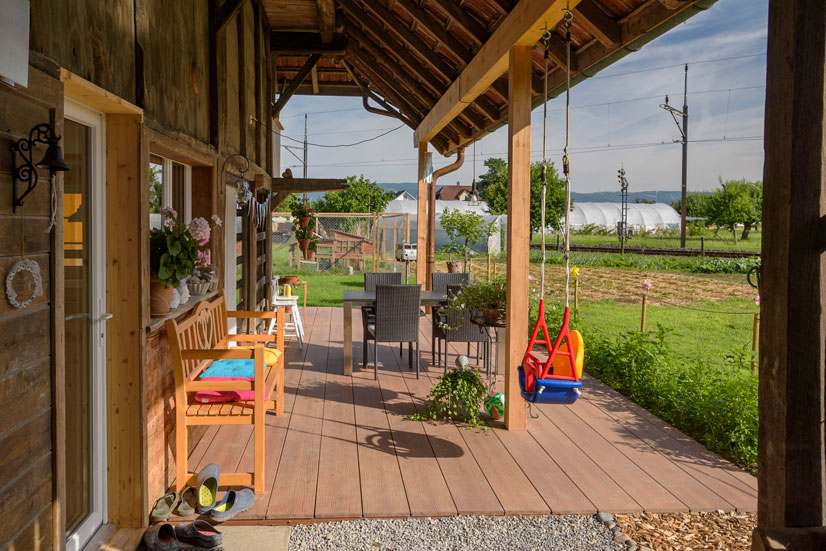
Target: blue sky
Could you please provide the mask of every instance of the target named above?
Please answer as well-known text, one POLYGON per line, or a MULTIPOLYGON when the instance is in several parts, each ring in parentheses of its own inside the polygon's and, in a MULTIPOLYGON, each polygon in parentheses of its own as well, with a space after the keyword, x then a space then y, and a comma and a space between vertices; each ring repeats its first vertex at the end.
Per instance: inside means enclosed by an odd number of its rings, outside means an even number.
MULTIPOLYGON (((690 190, 707 190, 716 187, 719 179, 747 178, 754 180, 762 179, 763 155, 763 119, 766 68, 767 0, 719 0, 715 5, 572 89, 571 134, 572 185, 574 192, 610 191, 617 186, 616 171, 623 163, 632 191, 680 189, 681 146, 670 142, 680 137, 671 117, 659 107, 668 92, 673 106, 682 106, 683 63, 689 63, 689 154, 688 185, 690 190)), ((342 177, 358 173, 381 182, 408 182, 416 180, 416 151, 413 145, 412 130, 405 126, 377 140, 352 148, 309 148, 309 177, 342 177)), ((304 113, 309 113, 309 141, 322 144, 350 143, 374 136, 398 126, 395 120, 363 111, 360 98, 294 96, 284 108, 281 119, 288 137, 303 138, 304 113)), ((485 170, 483 163, 487 157, 507 157, 507 130, 506 126, 477 142, 475 163, 471 146, 466 152, 465 165, 439 182, 470 184, 475 164, 477 176, 485 170)), ((564 139, 564 95, 548 103, 549 157, 560 166, 564 139)), ((532 150, 535 161, 542 158, 542 107, 532 113, 532 150)), ((282 149, 282 167, 290 166, 297 177, 302 173, 301 163, 286 151, 282 149)), ((453 160, 434 153, 434 167, 447 165, 453 160)), ((284 138, 282 145, 298 145, 284 138)))

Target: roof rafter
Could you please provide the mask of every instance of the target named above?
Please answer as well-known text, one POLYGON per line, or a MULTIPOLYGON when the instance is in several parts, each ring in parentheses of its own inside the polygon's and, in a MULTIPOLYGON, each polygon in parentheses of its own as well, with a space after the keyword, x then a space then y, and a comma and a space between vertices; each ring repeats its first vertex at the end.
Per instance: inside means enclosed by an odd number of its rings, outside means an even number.
POLYGON ((321 57, 321 55, 316 53, 311 55, 295 77, 291 80, 289 84, 279 96, 279 97, 272 109, 272 115, 277 117, 284 106, 298 87, 304 80, 321 57))
POLYGON ((475 19, 469 13, 453 0, 430 0, 430 2, 449 15, 449 16, 456 24, 462 28, 473 38, 476 43, 480 45, 484 43, 490 35, 486 27, 475 19))
POLYGON ((615 47, 622 42, 620 26, 616 21, 602 10, 594 0, 582 0, 578 6, 573 10, 575 16, 574 21, 583 27, 601 43, 606 46, 611 48, 615 47))
POLYGON ((395 3, 400 6, 411 15, 411 17, 435 36, 440 43, 454 55, 460 59, 463 65, 467 64, 473 56, 473 52, 463 45, 452 32, 448 31, 438 19, 425 9, 417 4, 412 0, 395 0, 395 3))
POLYGON ((321 36, 321 41, 324 43, 328 43, 332 42, 335 28, 335 0, 316 0, 318 12, 319 28, 321 36))
POLYGON ((542 25, 555 26, 562 18, 562 9, 570 1, 573 8, 578 4, 578 0, 552 0, 548 2, 534 2, 522 0, 506 18, 437 103, 414 132, 414 141, 415 145, 428 140, 435 135, 459 113, 463 110, 463 105, 471 102, 492 85, 508 69, 508 54, 514 45, 525 45, 534 46, 542 35, 542 25))

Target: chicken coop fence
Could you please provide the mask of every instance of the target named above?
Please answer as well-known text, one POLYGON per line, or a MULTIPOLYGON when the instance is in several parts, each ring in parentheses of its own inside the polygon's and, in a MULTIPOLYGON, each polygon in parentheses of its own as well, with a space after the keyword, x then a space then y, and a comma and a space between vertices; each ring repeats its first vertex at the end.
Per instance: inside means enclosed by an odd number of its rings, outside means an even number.
POLYGON ((290 213, 273 213, 272 221, 273 273, 281 275, 304 271, 322 271, 345 274, 363 272, 388 272, 404 270, 404 262, 396 262, 394 252, 397 244, 411 241, 410 217, 408 213, 315 213, 315 250, 304 255, 292 229, 293 219, 290 213))

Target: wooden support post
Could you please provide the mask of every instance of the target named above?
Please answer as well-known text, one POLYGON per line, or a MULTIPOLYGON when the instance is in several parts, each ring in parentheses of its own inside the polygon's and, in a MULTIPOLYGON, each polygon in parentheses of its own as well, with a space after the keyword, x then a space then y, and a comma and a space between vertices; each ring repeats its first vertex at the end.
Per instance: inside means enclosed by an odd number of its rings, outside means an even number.
POLYGON ((491 254, 489 253, 487 254, 486 265, 486 271, 487 281, 490 282, 491 278, 491 254))
POLYGON ((819 0, 798 0, 793 3, 769 0, 765 131, 764 200, 761 294, 762 327, 760 336, 759 375, 758 525, 752 549, 773 549, 771 540, 803 528, 822 528, 826 515, 826 446, 824 442, 824 365, 826 361, 826 313, 823 308, 826 279, 823 248, 817 228, 826 210, 826 50, 826 4, 819 0))
POLYGON ((574 301, 575 311, 578 311, 578 288, 579 290, 578 278, 574 278, 574 301))
POLYGON ((705 246, 704 237, 702 237, 700 238, 701 248, 701 257, 704 258, 705 258, 705 246))
POLYGON ((506 348, 505 384, 506 404, 504 422, 508 430, 526 430, 526 404, 520 395, 517 368, 521 363, 527 342, 528 330, 528 294, 524 291, 528 288, 530 219, 530 179, 532 46, 514 46, 509 51, 508 156, 509 185, 508 192, 507 257, 506 348))
POLYGON ((378 260, 379 248, 377 238, 378 240, 378 215, 374 213, 373 218, 373 273, 378 271, 379 264, 378 260))
POLYGON ((641 321, 641 327, 640 331, 645 333, 646 329, 646 325, 647 305, 647 294, 643 294, 642 298, 641 321))
POLYGON ((757 369, 758 365, 757 358, 758 358, 757 354, 759 350, 759 342, 760 320, 760 314, 756 313, 754 316, 753 329, 753 337, 752 350, 755 355, 751 363, 752 374, 757 374, 757 369))
POLYGON ((426 281, 426 257, 427 235, 427 215, 428 187, 425 174, 428 144, 425 140, 418 144, 418 180, 417 203, 417 250, 416 273, 416 283, 421 284, 423 289, 429 289, 430 282, 426 281))

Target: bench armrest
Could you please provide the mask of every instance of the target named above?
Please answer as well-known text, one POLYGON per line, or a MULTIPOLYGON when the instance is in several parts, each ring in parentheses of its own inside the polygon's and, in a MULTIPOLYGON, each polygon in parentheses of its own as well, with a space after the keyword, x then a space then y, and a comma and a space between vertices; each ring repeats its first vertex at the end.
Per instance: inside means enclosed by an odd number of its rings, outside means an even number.
POLYGON ((256 319, 274 319, 276 316, 276 312, 268 311, 261 312, 255 311, 227 311, 227 317, 235 318, 256 319))
POLYGON ((251 334, 237 334, 233 335, 227 335, 227 340, 231 342, 276 342, 276 335, 263 334, 259 335, 251 334))

